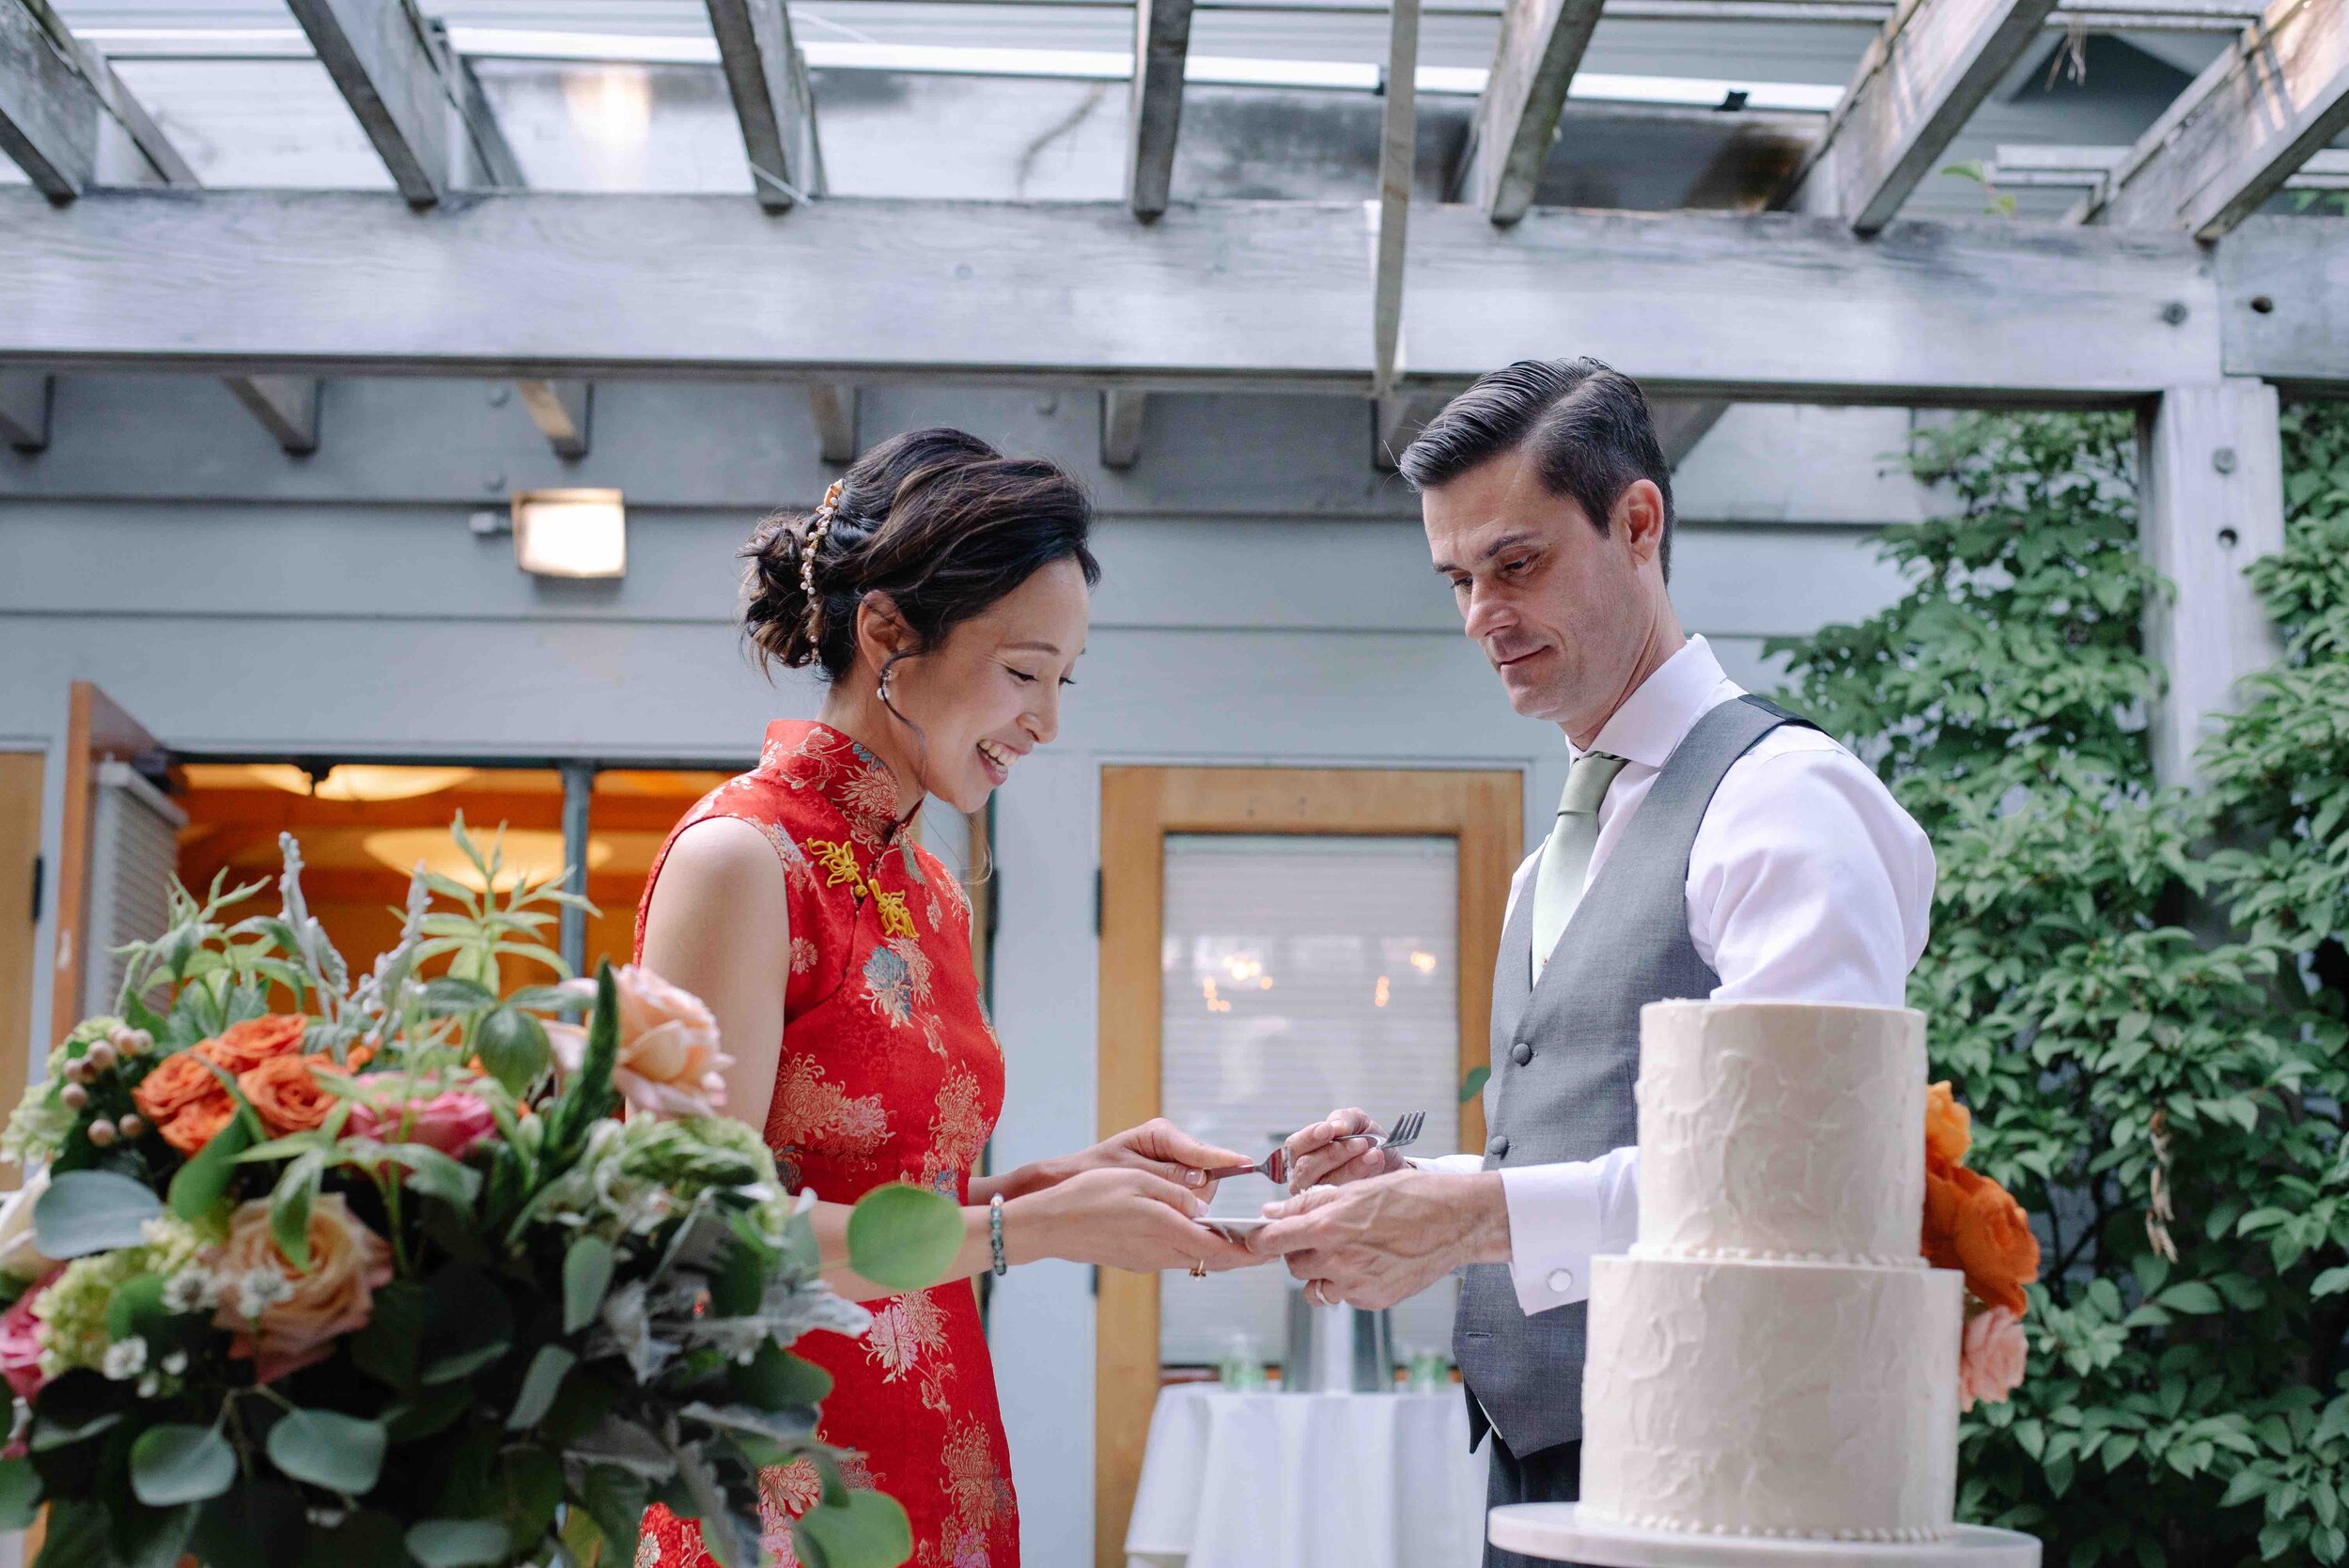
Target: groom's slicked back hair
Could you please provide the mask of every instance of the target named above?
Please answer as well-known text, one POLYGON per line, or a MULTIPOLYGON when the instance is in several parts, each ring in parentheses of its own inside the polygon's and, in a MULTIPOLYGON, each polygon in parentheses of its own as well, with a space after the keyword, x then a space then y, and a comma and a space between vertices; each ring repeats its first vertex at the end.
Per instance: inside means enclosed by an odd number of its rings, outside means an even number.
POLYGON ((1397 466, 1405 478, 1418 490, 1441 485, 1492 459, 1524 447, 1534 458, 1539 477, 1549 493, 1576 501, 1604 536, 1614 504, 1633 482, 1643 477, 1656 484, 1663 499, 1664 525, 1658 561, 1668 581, 1674 516, 1671 476, 1643 394, 1633 380, 1591 358, 1520 361, 1481 378, 1439 412, 1400 456, 1397 466))

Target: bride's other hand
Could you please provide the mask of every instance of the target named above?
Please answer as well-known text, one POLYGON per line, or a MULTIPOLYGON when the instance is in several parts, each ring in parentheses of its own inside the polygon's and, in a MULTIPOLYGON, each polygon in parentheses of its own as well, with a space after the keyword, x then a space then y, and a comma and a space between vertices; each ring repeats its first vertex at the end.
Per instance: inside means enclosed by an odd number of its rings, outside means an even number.
POLYGON ((1007 1203, 1004 1216, 1004 1246, 1013 1263, 1047 1256, 1141 1272, 1203 1266, 1209 1272, 1250 1266, 1264 1260, 1196 1222, 1208 1207, 1200 1194, 1142 1168, 1102 1168, 1081 1171, 1049 1188, 1007 1203))
POLYGON ((1409 1163, 1402 1155, 1376 1146, 1355 1135, 1380 1136, 1384 1130, 1361 1109, 1335 1110, 1327 1119, 1293 1133, 1284 1144, 1289 1166, 1288 1190, 1294 1195, 1316 1186, 1339 1186, 1408 1169, 1409 1163))
POLYGON ((1070 1157, 1065 1174, 1105 1169, 1143 1171, 1185 1188, 1203 1200, 1211 1200, 1218 1185, 1205 1176, 1206 1171, 1252 1163, 1243 1154, 1206 1143, 1162 1117, 1128 1129, 1070 1157))

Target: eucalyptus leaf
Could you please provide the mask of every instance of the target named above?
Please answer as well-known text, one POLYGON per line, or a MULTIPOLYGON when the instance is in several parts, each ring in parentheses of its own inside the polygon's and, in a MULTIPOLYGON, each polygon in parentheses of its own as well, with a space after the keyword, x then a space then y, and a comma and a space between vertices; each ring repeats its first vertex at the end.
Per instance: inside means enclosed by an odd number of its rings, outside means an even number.
POLYGON ((237 1477, 236 1452, 218 1426, 169 1423, 148 1427, 132 1443, 130 1453, 130 1477, 132 1492, 140 1501, 158 1508, 210 1499, 227 1492, 237 1477))
POLYGON ((271 1428, 265 1445, 272 1463, 288 1478, 355 1498, 373 1490, 381 1476, 388 1436, 383 1423, 330 1410, 299 1408, 285 1413, 271 1428))
POLYGON ((848 1265, 857 1274, 899 1293, 925 1289, 941 1281, 952 1267, 963 1243, 963 1222, 958 1205, 935 1190, 902 1183, 877 1188, 856 1203, 848 1224, 848 1265))
POLYGON ((45 1257, 61 1261, 137 1245, 142 1241, 144 1224, 164 1213, 163 1203, 147 1184, 110 1171, 84 1170, 56 1174, 33 1205, 35 1243, 45 1257))
POLYGON ((275 1245, 299 1272, 307 1273, 310 1266, 309 1223, 314 1203, 319 1194, 325 1166, 324 1153, 314 1150, 299 1156, 284 1170, 272 1194, 269 1212, 271 1236, 275 1245))
POLYGON ((540 1346, 531 1360, 506 1422, 508 1431, 523 1431, 537 1425, 552 1408, 565 1377, 579 1359, 576 1353, 565 1345, 551 1343, 540 1346))
POLYGON ((544 1025, 530 1014, 512 1007, 500 1007, 483 1017, 470 1042, 489 1073, 512 1093, 521 1094, 552 1064, 552 1055, 544 1025))
POLYGON ((910 1524, 900 1503, 883 1494, 867 1490, 849 1493, 845 1504, 822 1503, 794 1523, 794 1534, 815 1545, 814 1557, 828 1568, 896 1568, 912 1555, 910 1524))
POLYGON ((615 1259, 611 1244, 596 1235, 583 1234, 574 1239, 566 1251, 563 1266, 564 1332, 577 1333, 595 1321, 609 1289, 615 1259))
POLYGON ((508 1534, 503 1524, 486 1520, 463 1519, 425 1519, 409 1526, 403 1540, 409 1554, 425 1568, 493 1568, 508 1557, 508 1534))
POLYGON ((42 1503, 43 1490, 41 1478, 28 1458, 0 1460, 0 1532, 25 1529, 38 1515, 42 1503))

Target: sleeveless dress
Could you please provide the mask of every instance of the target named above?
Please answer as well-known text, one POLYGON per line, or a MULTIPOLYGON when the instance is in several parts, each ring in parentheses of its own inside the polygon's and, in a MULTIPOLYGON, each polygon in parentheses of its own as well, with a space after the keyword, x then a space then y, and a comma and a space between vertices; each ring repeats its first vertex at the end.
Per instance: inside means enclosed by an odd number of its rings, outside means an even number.
MULTIPOLYGON (((801 721, 770 725, 758 768, 718 787, 681 820, 656 860, 638 915, 637 952, 653 886, 678 832, 711 816, 733 816, 757 826, 773 846, 787 878, 790 939, 783 1052, 765 1133, 786 1185, 847 1203, 889 1182, 913 1182, 967 1203, 969 1178, 1000 1114, 1004 1082, 1002 1048, 983 1010, 972 952, 970 903, 955 878, 897 823, 897 794, 887 768, 842 731, 801 721)), ((833 1376, 818 1435, 854 1454, 845 1472, 851 1486, 875 1488, 897 1499, 911 1520, 914 1568, 1017 1568, 1018 1517, 989 1352, 971 1281, 866 1303, 875 1319, 863 1339, 812 1332, 792 1348, 833 1376)), ((815 1466, 805 1461, 761 1474, 762 1559, 797 1568, 788 1523, 817 1499, 815 1466)), ((646 1516, 636 1568, 714 1568, 694 1524, 655 1505, 646 1516)))

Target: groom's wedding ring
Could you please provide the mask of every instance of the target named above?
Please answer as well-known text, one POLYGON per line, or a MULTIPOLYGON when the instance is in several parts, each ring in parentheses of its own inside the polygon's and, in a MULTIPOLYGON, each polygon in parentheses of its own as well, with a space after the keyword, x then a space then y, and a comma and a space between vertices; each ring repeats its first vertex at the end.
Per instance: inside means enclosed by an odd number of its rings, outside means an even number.
POLYGON ((1207 1271, 1205 1260, 1201 1259, 1195 1262, 1190 1271, 1190 1277, 1197 1279, 1204 1279, 1207 1277, 1207 1271))

